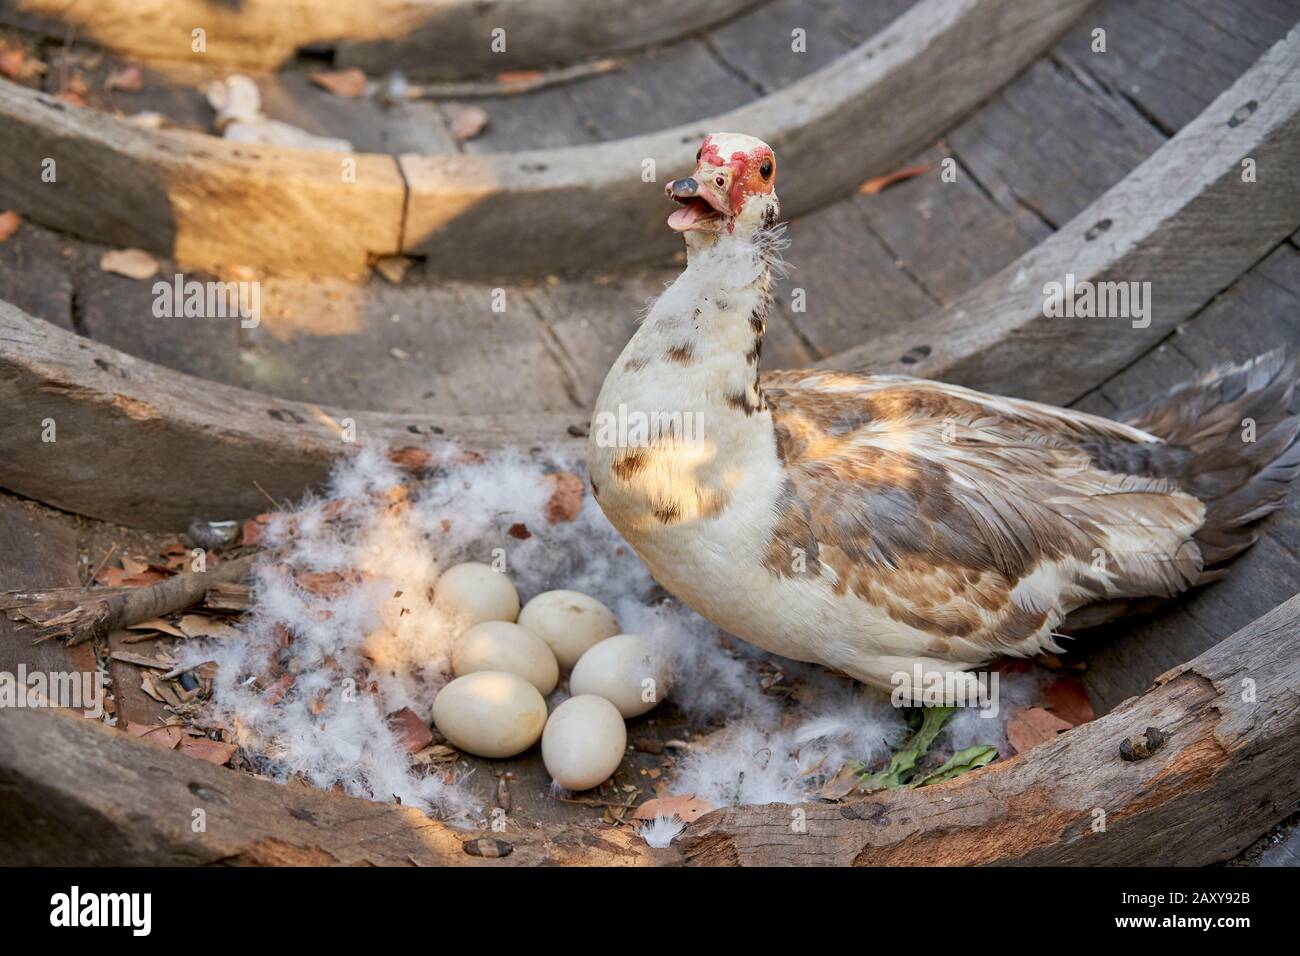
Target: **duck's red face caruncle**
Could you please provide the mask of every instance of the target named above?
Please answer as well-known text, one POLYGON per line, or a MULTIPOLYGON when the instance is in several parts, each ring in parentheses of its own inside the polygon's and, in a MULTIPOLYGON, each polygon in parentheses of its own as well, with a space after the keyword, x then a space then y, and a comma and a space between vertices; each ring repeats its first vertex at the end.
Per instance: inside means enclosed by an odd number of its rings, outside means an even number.
POLYGON ((760 140, 743 134, 720 133, 707 136, 697 154, 695 170, 691 176, 671 182, 666 186, 666 194, 682 206, 668 218, 669 227, 679 232, 749 232, 775 224, 779 209, 774 190, 776 174, 776 159, 771 148, 760 140))

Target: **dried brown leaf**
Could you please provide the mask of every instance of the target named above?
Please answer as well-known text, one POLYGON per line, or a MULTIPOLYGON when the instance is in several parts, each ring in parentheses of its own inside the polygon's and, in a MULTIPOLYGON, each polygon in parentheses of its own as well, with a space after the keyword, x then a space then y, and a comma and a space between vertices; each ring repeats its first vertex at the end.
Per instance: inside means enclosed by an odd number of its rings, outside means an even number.
POLYGON ((430 726, 408 707, 387 715, 387 722, 408 754, 418 754, 434 740, 430 726))
POLYGON ((159 271, 159 263, 152 255, 140 249, 128 248, 129 249, 111 250, 104 253, 100 260, 100 270, 138 280, 148 279, 159 271))
POLYGON ((416 446, 404 446, 402 447, 389 449, 387 456, 390 462, 405 471, 418 473, 427 469, 433 464, 433 453, 427 449, 416 446))
POLYGON ((176 637, 186 637, 185 633, 180 629, 161 618, 155 618, 126 626, 126 630, 145 630, 158 631, 176 637))
POLYGON ((180 742, 179 751, 192 757, 220 766, 227 764, 237 748, 235 744, 220 742, 205 737, 195 738, 185 737, 180 742))
POLYGON ((105 82, 106 91, 119 90, 126 92, 139 92, 144 88, 143 73, 139 65, 129 65, 110 72, 105 82))
POLYGON ((1009 719, 1006 730, 1008 741, 1017 753, 1022 753, 1035 746, 1052 739, 1060 732, 1070 729, 1072 725, 1042 708, 1034 707, 1020 710, 1009 719))
POLYGON ((1045 687, 1043 694, 1046 709, 1056 716, 1074 726, 1087 723, 1095 719, 1095 713, 1084 684, 1077 677, 1064 677, 1045 687))
POLYGON ((486 126, 489 120, 488 112, 477 106, 466 107, 448 107, 450 116, 449 125, 452 135, 459 141, 463 142, 478 136, 486 126))
POLYGON ((168 749, 175 749, 186 737, 181 727, 174 725, 162 725, 154 726, 136 723, 131 723, 126 727, 126 731, 129 735, 168 749))
POLYGON ((550 524, 574 521, 581 510, 585 489, 582 479, 578 475, 567 472, 560 472, 544 476, 552 484, 552 492, 547 505, 547 519, 550 524))
POLYGON ((311 81, 336 96, 354 98, 363 95, 366 89, 367 79, 363 71, 356 67, 337 71, 318 71, 311 74, 311 81))
POLYGON ((712 805, 694 795, 681 795, 679 796, 657 797, 646 801, 636 808, 633 819, 640 820, 652 820, 658 816, 676 816, 685 823, 692 823, 700 817, 714 809, 712 805))

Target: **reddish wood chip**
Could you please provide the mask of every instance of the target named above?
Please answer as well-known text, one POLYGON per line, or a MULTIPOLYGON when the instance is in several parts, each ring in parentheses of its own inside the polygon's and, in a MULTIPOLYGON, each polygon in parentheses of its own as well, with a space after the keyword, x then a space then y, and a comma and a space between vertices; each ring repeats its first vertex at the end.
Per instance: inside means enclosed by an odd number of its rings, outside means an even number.
POLYGON ((11 210, 0 211, 0 242, 8 241, 18 230, 22 222, 22 218, 18 213, 11 210))
POLYGON ((26 58, 26 52, 22 49, 6 49, 0 51, 0 74, 9 79, 22 79, 26 58))
POLYGON ((259 543, 263 539, 266 525, 272 517, 270 513, 262 513, 244 521, 241 530, 241 543, 246 546, 259 543))
POLYGON ((897 170, 888 174, 871 178, 860 185, 858 192, 862 195, 876 195, 895 183, 918 176, 928 171, 928 165, 916 165, 897 170))
POLYGON ((1070 729, 1072 725, 1042 708, 1035 707, 1021 710, 1014 714, 1007 723, 1007 739, 1017 753, 1022 753, 1039 744, 1052 739, 1060 732, 1070 729))
POLYGON ((498 85, 505 87, 524 86, 534 84, 545 78, 545 73, 540 70, 517 70, 500 72, 497 76, 498 85))

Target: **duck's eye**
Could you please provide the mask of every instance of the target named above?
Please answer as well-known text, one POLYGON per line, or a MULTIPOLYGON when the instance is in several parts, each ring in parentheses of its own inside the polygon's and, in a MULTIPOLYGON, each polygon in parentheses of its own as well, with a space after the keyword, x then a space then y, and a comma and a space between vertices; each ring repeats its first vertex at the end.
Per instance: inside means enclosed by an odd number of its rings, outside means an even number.
POLYGON ((759 171, 763 180, 767 180, 771 178, 773 171, 773 164, 771 159, 765 159, 761 165, 759 171))
POLYGON ((698 164, 702 156, 702 146, 697 152, 695 159, 698 164))

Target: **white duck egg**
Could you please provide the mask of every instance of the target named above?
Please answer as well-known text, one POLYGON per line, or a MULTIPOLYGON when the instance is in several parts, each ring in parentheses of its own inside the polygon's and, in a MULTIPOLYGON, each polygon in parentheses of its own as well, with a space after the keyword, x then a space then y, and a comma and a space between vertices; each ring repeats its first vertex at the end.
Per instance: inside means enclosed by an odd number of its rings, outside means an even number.
POLYGON ((587 595, 572 590, 552 590, 537 595, 525 604, 517 622, 548 643, 562 670, 569 670, 584 653, 597 643, 619 633, 620 628, 612 611, 599 601, 587 595))
POLYGON ((490 620, 515 621, 519 613, 520 603, 517 590, 505 573, 495 571, 488 565, 476 562, 467 562, 448 568, 438 579, 434 588, 434 601, 461 618, 468 627, 490 620))
POLYGON ((603 698, 592 695, 582 695, 569 698, 555 708, 546 724, 542 737, 542 754, 545 767, 553 779, 562 787, 576 791, 590 789, 608 779, 618 767, 624 755, 627 741, 626 729, 622 718, 615 706, 603 698))
POLYGON ((555 690, 559 675, 558 664, 550 648, 544 641, 522 626, 505 621, 492 620, 477 624, 462 635, 453 647, 451 658, 453 673, 458 677, 481 671, 503 671, 517 675, 528 681, 544 696, 555 690))
POLYGON ((456 678, 443 687, 434 700, 432 711, 433 722, 447 740, 461 750, 487 758, 505 758, 521 753, 538 740, 547 721, 546 703, 536 687, 518 675, 502 671, 480 671, 456 678))
POLYGON ((597 643, 582 656, 574 667, 569 682, 570 692, 574 695, 596 695, 611 702, 624 718, 636 717, 652 709, 662 700, 669 689, 664 657, 658 643, 639 635, 620 634, 597 643))

